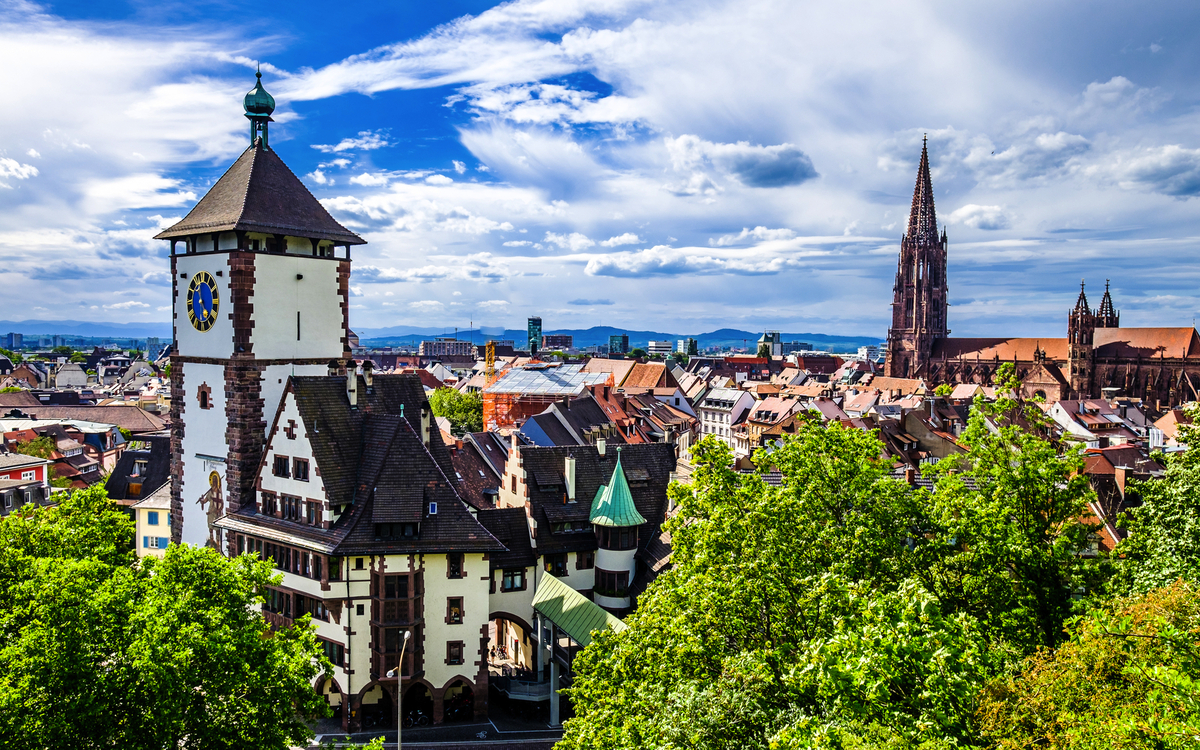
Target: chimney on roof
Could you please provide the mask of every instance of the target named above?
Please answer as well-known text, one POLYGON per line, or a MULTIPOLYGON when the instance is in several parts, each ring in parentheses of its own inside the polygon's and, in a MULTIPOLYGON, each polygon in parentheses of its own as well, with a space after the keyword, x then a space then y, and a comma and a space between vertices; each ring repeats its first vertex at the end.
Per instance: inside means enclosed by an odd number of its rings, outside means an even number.
POLYGON ((355 366, 352 364, 346 368, 346 391, 350 407, 353 409, 357 409, 357 383, 358 379, 355 366))
POLYGON ((331 359, 327 366, 327 375, 330 377, 336 377, 339 373, 340 365, 339 361, 335 359, 331 359))
POLYGON ((564 475, 566 490, 566 495, 568 502, 576 502, 576 459, 572 456, 567 456, 564 461, 564 475))
POLYGON ((373 386, 373 376, 374 364, 372 360, 368 359, 363 362, 362 368, 364 380, 368 394, 372 392, 373 386))
POLYGON ((912 466, 907 466, 905 469, 905 482, 911 486, 915 486, 916 483, 915 470, 912 466))

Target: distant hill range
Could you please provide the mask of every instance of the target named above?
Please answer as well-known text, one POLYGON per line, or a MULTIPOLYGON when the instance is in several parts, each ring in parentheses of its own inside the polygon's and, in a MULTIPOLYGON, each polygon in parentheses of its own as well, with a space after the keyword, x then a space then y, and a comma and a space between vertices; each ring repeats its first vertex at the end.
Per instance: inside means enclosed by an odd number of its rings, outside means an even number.
POLYGON ((171 323, 150 321, 130 323, 112 323, 69 320, 38 320, 8 321, 0 320, 0 336, 9 333, 18 333, 28 336, 44 336, 63 335, 77 337, 110 338, 136 338, 157 337, 168 341, 173 335, 171 323))
MULTIPOLYGON (((575 347, 608 345, 610 336, 624 333, 629 336, 631 347, 645 347, 650 340, 669 340, 673 343, 685 337, 697 338, 699 348, 753 348, 761 333, 728 328, 700 334, 685 334, 643 330, 638 331, 606 326, 598 326, 586 329, 546 329, 542 333, 553 335, 572 335, 575 347)), ((171 324, 163 322, 110 323, 69 320, 0 321, 0 336, 10 332, 20 333, 28 337, 61 335, 79 337, 127 339, 132 338, 158 337, 166 341, 172 337, 171 324)), ((455 336, 454 329, 397 326, 377 329, 355 328, 363 346, 395 346, 414 343, 439 336, 455 336)), ((855 352, 861 346, 881 343, 882 338, 866 336, 844 336, 815 333, 781 333, 783 342, 801 341, 812 344, 814 348, 843 352, 855 352)), ((457 331, 458 338, 483 343, 488 339, 513 340, 518 347, 525 346, 526 330, 485 326, 457 331)))
MULTIPOLYGON (((684 334, 655 331, 637 331, 607 326, 597 326, 587 329, 547 329, 542 332, 547 335, 571 335, 576 348, 607 345, 611 335, 628 334, 631 347, 645 347, 650 340, 670 340, 673 344, 684 337, 696 338, 700 348, 753 348, 762 333, 727 328, 700 334, 684 334)), ((454 336, 456 332, 440 329, 403 327, 394 327, 383 329, 355 329, 363 346, 393 346, 411 344, 438 336, 454 336)), ((879 344, 884 340, 878 337, 843 336, 815 333, 781 333, 782 342, 797 341, 811 343, 815 348, 841 352, 855 352, 861 346, 879 344)), ((526 342, 526 330, 520 329, 482 328, 457 330, 457 338, 483 343, 490 339, 513 340, 519 348, 526 342)))

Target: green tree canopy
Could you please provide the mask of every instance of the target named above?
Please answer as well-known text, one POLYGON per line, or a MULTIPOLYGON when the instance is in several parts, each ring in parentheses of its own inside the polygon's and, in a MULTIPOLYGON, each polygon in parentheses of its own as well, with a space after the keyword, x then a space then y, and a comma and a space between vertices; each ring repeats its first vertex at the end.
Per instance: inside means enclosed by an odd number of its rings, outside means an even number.
POLYGON ((469 432, 482 432, 482 396, 479 392, 465 393, 452 388, 444 387, 435 390, 429 397, 430 406, 434 416, 445 417, 450 421, 453 433, 459 435, 469 432))
POLYGON ((51 350, 51 354, 55 357, 69 357, 76 352, 72 347, 66 346, 56 346, 51 350))
POLYGON ((1194 585, 1180 582, 1098 608, 1074 624, 1069 641, 1056 650, 1042 650, 1030 658, 1019 675, 998 680, 987 689, 980 710, 983 730, 991 745, 1001 750, 1040 747, 1068 750, 1196 748, 1200 737, 1200 649, 1196 643, 1200 627, 1200 598, 1194 585))
POLYGON ((27 506, 0 520, 0 740, 0 745, 28 748, 282 748, 305 743, 312 736, 305 721, 328 710, 311 685, 322 669, 331 669, 306 619, 289 630, 272 632, 260 613, 261 591, 279 579, 267 563, 248 557, 228 559, 209 549, 171 546, 163 559, 136 559, 131 549, 133 523, 96 487, 67 494, 56 507, 27 506))
POLYGON ((5 349, 0 348, 0 354, 8 358, 14 365, 19 364, 24 360, 21 354, 5 349))
POLYGON ((636 359, 641 358, 645 358, 647 355, 647 351, 639 347, 631 349, 628 353, 628 357, 636 359))

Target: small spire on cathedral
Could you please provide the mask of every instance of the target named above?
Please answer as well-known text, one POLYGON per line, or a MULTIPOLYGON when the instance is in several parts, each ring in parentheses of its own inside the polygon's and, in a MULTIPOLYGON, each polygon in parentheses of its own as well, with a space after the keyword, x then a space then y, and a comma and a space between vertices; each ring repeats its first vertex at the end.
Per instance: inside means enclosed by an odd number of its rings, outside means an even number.
POLYGON ((1089 313, 1091 312, 1088 304, 1085 292, 1085 280, 1081 279, 1081 290, 1074 311, 1077 312, 1082 312, 1089 313))
POLYGON ((1109 288, 1110 284, 1106 278, 1106 284, 1105 291, 1102 302, 1097 314, 1099 318, 1098 322, 1098 326, 1102 328, 1115 328, 1119 327, 1119 312, 1115 310, 1111 297, 1109 288))
POLYGON ((907 230, 909 236, 920 242, 926 241, 932 244, 937 242, 936 215, 931 179, 926 135, 923 139, 922 151, 907 230))

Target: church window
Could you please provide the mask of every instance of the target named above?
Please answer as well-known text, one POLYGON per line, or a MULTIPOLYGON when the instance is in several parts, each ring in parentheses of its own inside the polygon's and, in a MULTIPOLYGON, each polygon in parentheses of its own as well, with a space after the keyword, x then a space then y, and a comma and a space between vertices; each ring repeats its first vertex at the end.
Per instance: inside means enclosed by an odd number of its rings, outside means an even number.
POLYGON ((197 397, 200 408, 205 410, 213 408, 211 392, 211 388, 206 383, 202 383, 197 390, 197 397))

